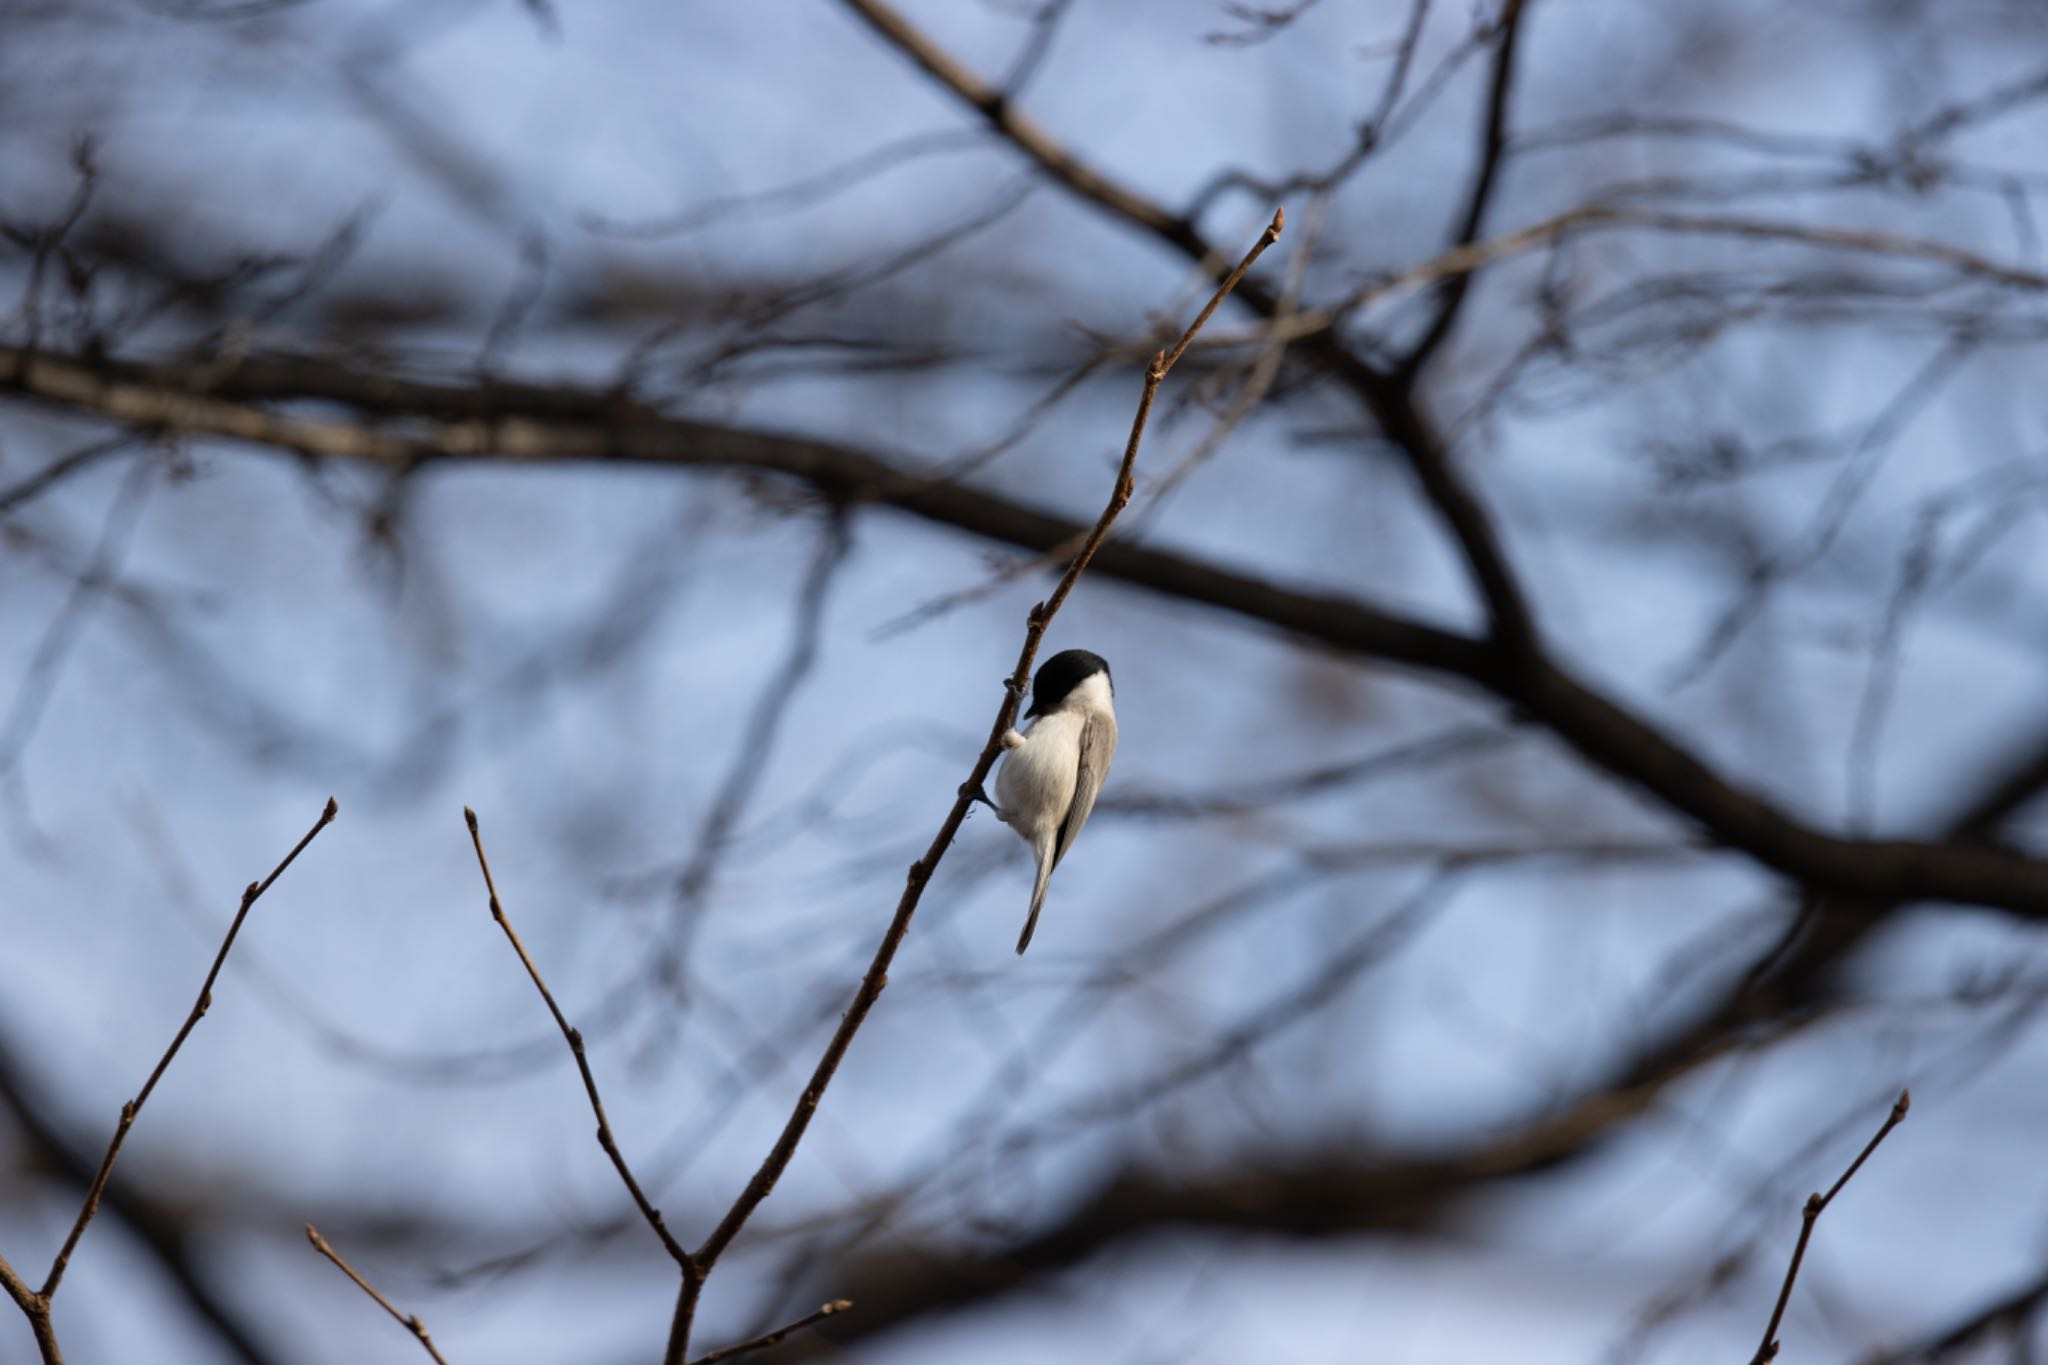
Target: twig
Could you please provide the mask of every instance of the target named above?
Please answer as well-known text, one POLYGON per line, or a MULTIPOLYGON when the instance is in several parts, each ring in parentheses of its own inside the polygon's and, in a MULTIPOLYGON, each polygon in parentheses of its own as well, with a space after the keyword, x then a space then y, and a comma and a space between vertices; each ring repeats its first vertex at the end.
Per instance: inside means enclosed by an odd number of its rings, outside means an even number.
POLYGON ((1171 349, 1157 353, 1149 366, 1110 500, 1051 595, 1030 610, 1024 642, 984 748, 928 849, 908 870, 905 888, 870 965, 781 1132, 760 1167, 690 1261, 700 1273, 693 1278, 687 1272, 677 1302, 663 1365, 681 1365, 685 1358, 696 1305, 705 1276, 773 1188, 788 1165, 852 1041, 887 983, 887 975, 927 884, 965 818, 972 793, 984 783, 1001 751, 1001 738, 1014 721, 1042 637, 1132 495, 1135 462, 1156 392, 1167 373, 1186 351, 1195 336, 1265 249, 1277 240, 1284 227, 1284 211, 1280 211, 1171 349))
POLYGON ((478 819, 473 809, 465 806, 464 814, 487 891, 492 916, 507 937, 569 1045, 598 1125, 596 1138, 614 1166, 634 1202, 667 1251, 684 1270, 687 1282, 696 1270, 691 1256, 675 1239, 633 1175, 614 1138, 588 1059, 580 1032, 569 1024, 504 912, 481 840, 478 819))
POLYGON ((417 1315, 404 1314, 358 1272, 324 1238, 310 1221, 304 1227, 311 1246, 328 1259, 396 1321, 409 1330, 438 1365, 448 1364, 433 1343, 426 1327, 417 1315))
POLYGON ((135 1098, 127 1103, 75 1223, 56 1256, 40 1293, 46 1299, 52 1297, 60 1284, 74 1248, 97 1210, 117 1156, 133 1123, 180 1048, 212 1003, 211 992, 228 954, 252 906, 338 813, 338 803, 330 797, 317 821, 267 877, 248 886, 190 1012, 135 1098))
POLYGON ((774 1346, 792 1334, 836 1314, 847 1311, 853 1307, 852 1300, 838 1299, 825 1304, 811 1314, 749 1340, 715 1349, 696 1359, 691 1365, 707 1365, 774 1346))
MULTIPOLYGON (((1526 9, 1525 0, 1508 0, 1498 21, 1500 36, 1484 120, 1478 167, 1456 237, 1455 246, 1466 247, 1477 241, 1506 157, 1508 107, 1514 84, 1516 52, 1526 9)), ((1473 279, 1472 271, 1457 272, 1446 284, 1425 333, 1400 362, 1399 371, 1411 383, 1454 329, 1473 279)))
POLYGON ((247 886, 191 1010, 136 1096, 123 1106, 119 1122, 95 1173, 83 1203, 39 1290, 31 1290, 10 1265, 0 1260, 0 1285, 29 1319, 45 1365, 61 1365, 62 1359, 51 1319, 51 1305, 79 1240, 99 1209, 117 1157, 139 1113, 185 1041, 212 1004, 211 992, 251 907, 338 813, 338 804, 330 797, 317 821, 266 877, 247 886))
POLYGON ((1758 1350, 1752 1358, 1751 1365, 1765 1365, 1776 1357, 1780 1345, 1777 1334, 1815 1225, 1820 1215, 1895 1127, 1906 1118, 1910 1105, 1910 1092, 1902 1090, 1885 1121, 1854 1160, 1825 1194, 1813 1193, 1804 1206, 1801 1229, 1781 1288, 1758 1350))

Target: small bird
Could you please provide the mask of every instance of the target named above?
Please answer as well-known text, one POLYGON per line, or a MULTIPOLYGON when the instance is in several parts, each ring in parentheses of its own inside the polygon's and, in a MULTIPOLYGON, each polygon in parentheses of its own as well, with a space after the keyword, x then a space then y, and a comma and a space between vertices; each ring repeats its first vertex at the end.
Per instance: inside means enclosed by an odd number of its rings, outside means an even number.
MULTIPOLYGON (((1091 651, 1072 648, 1047 659, 1034 678, 1026 732, 1012 728, 1001 739, 1006 755, 996 784, 1000 803, 987 803, 1031 848, 1036 861, 1036 877, 1028 917, 1015 950, 1021 955, 1032 939, 1052 872, 1072 846, 1093 809, 1118 744, 1112 684, 1108 662, 1091 651)), ((970 793, 987 802, 985 793, 970 793)))

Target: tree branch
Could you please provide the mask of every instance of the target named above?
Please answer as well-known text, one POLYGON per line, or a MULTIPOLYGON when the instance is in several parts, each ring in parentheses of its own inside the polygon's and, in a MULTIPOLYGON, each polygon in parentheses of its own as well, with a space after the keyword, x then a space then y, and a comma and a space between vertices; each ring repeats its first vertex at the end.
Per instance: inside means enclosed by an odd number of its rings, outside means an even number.
POLYGON ((481 839, 478 819, 473 809, 465 806, 464 814, 489 899, 491 914, 516 952, 571 1050, 598 1125, 596 1137, 643 1217, 687 1277, 696 1270, 692 1258, 669 1231, 658 1209, 654 1208, 631 1171, 612 1132, 588 1059, 580 1031, 570 1025, 503 910, 481 839))
POLYGON ((1849 1166, 1825 1194, 1815 1193, 1809 1197, 1803 1209, 1801 1229, 1773 1310, 1751 1365, 1767 1365, 1779 1352, 1777 1333, 1818 1218, 1894 1128, 1904 1121, 1910 1106, 1910 1093, 1903 1090, 1883 1124, 1849 1166))
POLYGON ((691 1259, 701 1273, 685 1276, 678 1298, 663 1365, 680 1365, 686 1356, 696 1305, 706 1276, 784 1173, 854 1038, 885 987, 890 966, 907 933, 923 893, 971 807, 970 793, 981 788, 1002 749, 1002 738, 1014 722, 1042 636, 1101 546, 1132 493, 1136 460, 1156 391, 1197 333, 1264 250, 1281 234, 1285 217, 1279 213, 1170 350, 1160 353, 1150 364, 1110 499, 1052 593, 1029 612, 1024 641, 984 747, 925 854, 910 866, 898 905, 854 996, 775 1143, 748 1184, 691 1259))
MULTIPOLYGON (((282 1365, 260 1346, 252 1330, 202 1277, 191 1250, 186 1211, 151 1200, 117 1178, 104 1191, 102 1205, 122 1221, 142 1248, 154 1257, 196 1315, 204 1321, 218 1339, 224 1356, 251 1365, 282 1365)), ((0 1039, 0 1103, 10 1109, 26 1143, 29 1162, 82 1190, 89 1186, 96 1172, 96 1159, 50 1121, 31 1092, 24 1064, 0 1039)))
POLYGON ((30 1292, 10 1266, 0 1278, 0 1284, 28 1317, 46 1365, 61 1365, 61 1356, 51 1318, 52 1302, 78 1243, 98 1211, 118 1155, 133 1124, 182 1045, 211 1006, 213 988, 250 909, 338 813, 337 803, 330 797, 317 821, 265 878, 248 886, 203 982, 194 1004, 137 1095, 123 1106, 118 1124, 91 1180, 84 1201, 39 1290, 30 1292))
POLYGON ((435 1346, 424 1323, 415 1315, 403 1314, 324 1239, 313 1224, 309 1222, 305 1226, 306 1235, 314 1248, 329 1260, 396 1321, 410 1331, 430 1357, 440 1365, 448 1364, 435 1346))
MULTIPOLYGON (((1516 50, 1526 7, 1525 0, 1507 0, 1498 22, 1500 33, 1483 125, 1478 167, 1452 249, 1466 247, 1477 241, 1505 156, 1508 141, 1507 115, 1514 79, 1516 50)), ((1411 384, 1454 328, 1475 272, 1467 270, 1452 274, 1444 286, 1435 313, 1421 337, 1401 363, 1398 372, 1403 381, 1411 384)))
MULTIPOLYGON (((317 456, 409 465, 445 459, 525 462, 604 461, 773 472, 796 477, 836 502, 879 502, 980 536, 1042 551, 1083 537, 1081 526, 992 494, 926 478, 850 445, 672 419, 607 395, 563 387, 500 385, 490 391, 412 382, 305 359, 251 360, 217 375, 191 364, 149 367, 0 348, 0 386, 129 423, 220 436, 317 456), (323 397, 384 416, 422 419, 421 435, 402 439, 350 422, 289 419, 242 400, 323 397)), ((1930 900, 1990 906, 2031 919, 2048 919, 2048 864, 2007 850, 1905 840, 1855 840, 1826 834, 1724 777, 1673 737, 1543 657, 1518 659, 1488 642, 1340 597, 1295 590, 1168 552, 1111 542, 1101 547, 1097 571, 1168 595, 1226 610, 1347 653, 1455 677, 1490 693, 1550 729, 1591 764, 1642 790, 1722 843, 1805 885, 1866 903, 1863 914, 1905 901, 1930 900)))
POLYGON ((852 1308, 852 1300, 839 1299, 826 1303, 814 1312, 774 1330, 730 1346, 715 1349, 697 1358, 691 1365, 712 1365, 717 1362, 772 1347, 799 1331, 852 1308))

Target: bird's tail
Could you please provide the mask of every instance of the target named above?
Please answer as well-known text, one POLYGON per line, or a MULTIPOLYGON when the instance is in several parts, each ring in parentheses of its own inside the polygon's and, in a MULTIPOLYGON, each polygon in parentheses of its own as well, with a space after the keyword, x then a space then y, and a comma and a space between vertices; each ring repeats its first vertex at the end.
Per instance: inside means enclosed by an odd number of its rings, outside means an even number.
POLYGON ((1017 944, 1016 952, 1021 955, 1025 952, 1034 934, 1054 864, 1053 849, 1049 840, 1041 844, 1034 841, 1033 849, 1037 864, 1036 878, 1028 916, 1017 944))

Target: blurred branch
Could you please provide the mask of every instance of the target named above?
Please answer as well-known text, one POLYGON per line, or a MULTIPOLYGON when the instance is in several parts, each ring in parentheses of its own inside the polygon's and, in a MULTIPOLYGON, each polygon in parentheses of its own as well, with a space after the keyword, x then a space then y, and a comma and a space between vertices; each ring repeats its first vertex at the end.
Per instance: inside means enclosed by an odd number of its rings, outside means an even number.
MULTIPOLYGON (((2024 1284, 1922 1340, 1900 1348, 1875 1352, 1865 1358, 1864 1365, 1904 1365, 1908 1362, 1936 1362, 1965 1351, 1993 1333, 2004 1332, 2023 1342, 2036 1317, 2048 1306, 2048 1272, 2043 1272, 2024 1284)), ((2028 1358, 2022 1350, 2013 1357, 2017 1362, 2028 1358)))
MULTIPOLYGON (((1500 35, 1482 128, 1477 171, 1471 182, 1466 208, 1455 238, 1455 247, 1466 247, 1477 240, 1508 148, 1508 107, 1513 88, 1516 52, 1526 6, 1525 0, 1507 0, 1498 22, 1500 35)), ((1472 271, 1460 271, 1450 278, 1441 294, 1434 314, 1420 339, 1400 362, 1399 375, 1412 382, 1454 328, 1471 283, 1472 271)))
MULTIPOLYGON (((249 360, 214 371, 197 363, 144 366, 0 348, 0 387, 133 424, 236 439, 313 456, 398 464, 493 459, 513 463, 608 461, 775 472, 799 478, 833 501, 882 503, 992 539, 1040 550, 1084 534, 1075 524, 986 492, 929 480, 851 445, 674 419, 610 395, 571 388, 500 385, 486 389, 426 384, 303 358, 249 360), (415 418, 418 435, 398 436, 363 423, 286 417, 254 405, 257 399, 325 398, 385 417, 415 418)), ((1349 653, 1451 675, 1485 690, 1549 730, 1596 767, 1638 787, 1675 814, 1701 825, 1712 838, 1803 884, 1876 906, 1923 900, 1992 906, 2032 919, 2048 918, 2048 863, 1998 848, 1907 840, 1858 840, 1827 834, 1716 772, 1683 743, 1539 653, 1505 651, 1492 643, 1337 597, 1286 588, 1165 551, 1114 543, 1101 548, 1100 572, 1177 597, 1214 606, 1349 653)))
POLYGON ((709 895, 722 860, 765 772, 779 734, 802 685, 815 663, 824 622, 827 594, 852 545, 850 518, 843 506, 830 509, 815 554, 798 593, 786 656, 755 698, 739 740, 696 835, 694 847, 675 878, 676 927, 661 947, 657 972, 672 981, 681 980, 694 937, 710 912, 709 895))
POLYGON ((321 1236, 314 1224, 308 1222, 305 1226, 306 1235, 314 1248, 328 1259, 396 1321, 409 1330, 432 1359, 440 1365, 448 1364, 434 1345, 424 1323, 415 1315, 402 1314, 393 1304, 358 1272, 321 1236))
MULTIPOLYGON (((156 1260, 195 1313, 218 1338, 227 1356, 248 1365, 282 1365, 259 1345, 250 1327, 201 1275, 191 1250, 192 1227, 185 1208, 174 1208, 135 1189, 127 1180, 117 1178, 105 1189, 102 1202, 132 1233, 138 1245, 156 1260)), ((89 1185, 96 1171, 94 1156, 55 1128, 29 1085, 21 1060, 0 1039, 0 1102, 12 1111, 33 1167, 50 1171, 81 1191, 89 1185)))
POLYGON ((1050 595, 1029 612, 1024 641, 984 747, 926 852, 909 867, 905 887, 870 965, 773 1147, 719 1224, 687 1260, 663 1365, 680 1365, 686 1356, 694 1317, 704 1280, 786 1170, 846 1052, 886 985, 889 969, 905 937, 924 891, 970 809, 973 794, 980 791, 1002 748, 1002 738, 1013 724, 1042 636, 1105 540, 1133 491, 1135 465, 1156 391, 1203 326, 1260 255, 1281 233, 1285 218, 1280 212, 1170 349, 1159 353, 1149 365, 1114 487, 1101 516, 1050 595))
POLYGON ((1107 1248, 1168 1229, 1203 1228, 1309 1239, 1375 1233, 1411 1235, 1442 1227, 1459 1203, 1492 1181, 1546 1171, 1589 1138, 1642 1111, 1648 1095, 1602 1094, 1488 1142, 1437 1154, 1362 1156, 1356 1146, 1291 1156, 1251 1157, 1201 1178, 1179 1178, 1135 1164, 1115 1172, 1088 1194, 1031 1235, 990 1249, 900 1242, 844 1259, 824 1272, 862 1305, 862 1312, 791 1345, 786 1359, 835 1358, 847 1345, 996 1299, 1086 1261, 1107 1248))
POLYGON ((491 914, 511 944, 562 1033, 572 1053, 597 1122, 597 1139, 642 1215, 664 1247, 688 1276, 694 1272, 693 1260, 668 1230, 659 1211, 654 1208, 632 1173, 612 1133, 587 1056, 581 1033, 569 1024, 504 911, 481 840, 478 818, 473 810, 465 806, 464 814, 481 872, 487 888, 491 914))
POLYGON ((1810 1195, 1803 1209, 1801 1229, 1773 1310, 1751 1365, 1765 1365, 1777 1356, 1779 1349, 1777 1333, 1818 1218, 1894 1128, 1904 1120, 1910 1107, 1910 1094, 1902 1090, 1887 1118, 1858 1155, 1825 1194, 1817 1193, 1810 1195))
POLYGON ((247 886, 194 1004, 137 1095, 123 1106, 118 1125, 93 1176, 82 1205, 39 1290, 30 1293, 10 1268, 2 1282, 30 1322, 46 1365, 62 1365, 51 1316, 52 1303, 78 1242, 97 1213, 120 1150, 138 1115, 182 1045, 210 1007, 212 989, 250 909, 338 813, 337 803, 330 797, 317 821, 266 877, 247 886))
MULTIPOLYGON (((1329 368, 1363 402, 1390 441, 1405 457, 1429 500, 1456 539, 1491 619, 1491 641, 1505 655, 1518 659, 1534 650, 1534 628, 1520 586, 1509 568, 1488 514, 1452 468, 1446 450, 1413 401, 1412 386, 1371 366, 1328 334, 1317 334, 1309 350, 1312 357, 1329 368)), ((1175 247, 1207 271, 1220 267, 1218 255, 1191 223, 1088 167, 881 0, 845 0, 846 4, 904 54, 954 92, 1063 185, 1175 247)), ((1253 281, 1239 291, 1247 303, 1268 320, 1283 313, 1281 298, 1253 281)))
POLYGON ((70 475, 89 467, 133 444, 136 438, 133 433, 124 431, 112 437, 91 442, 57 458, 33 473, 0 491, 0 516, 13 513, 70 475))

